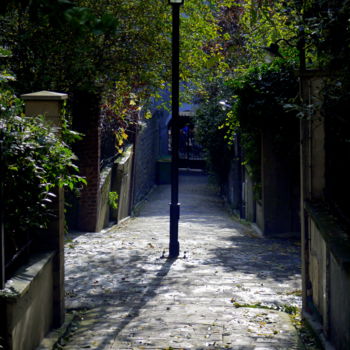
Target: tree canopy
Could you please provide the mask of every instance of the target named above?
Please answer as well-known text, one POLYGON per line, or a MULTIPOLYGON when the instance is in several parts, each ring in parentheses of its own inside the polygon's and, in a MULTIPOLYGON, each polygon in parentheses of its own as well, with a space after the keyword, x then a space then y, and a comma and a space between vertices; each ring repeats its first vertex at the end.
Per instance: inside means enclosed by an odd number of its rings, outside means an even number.
MULTIPOLYGON (((45 89, 69 91, 80 89, 87 90, 114 88, 117 81, 142 97, 156 96, 159 90, 168 86, 170 78, 171 46, 171 8, 165 0, 150 1, 132 0, 39 0, 25 1, 13 0, 2 3, 0 22, 0 43, 12 51, 11 67, 17 77, 16 90, 23 92, 45 89)), ((234 1, 214 0, 207 2, 197 0, 187 0, 181 10, 181 79, 185 82, 191 82, 191 87, 203 85, 203 81, 227 69, 223 61, 222 49, 214 43, 222 34, 218 22, 221 9, 234 1)))
MULTIPOLYGON (((349 125, 346 111, 350 102, 349 93, 350 81, 349 46, 350 32, 349 20, 350 14, 350 2, 338 0, 294 0, 290 1, 280 0, 239 0, 223 8, 218 15, 221 35, 216 38, 216 45, 222 48, 223 63, 226 67, 225 74, 206 85, 199 98, 203 107, 199 112, 198 123, 201 135, 211 135, 210 125, 203 116, 210 115, 215 111, 217 122, 221 122, 220 130, 226 130, 226 134, 223 138, 217 131, 215 145, 205 144, 209 155, 211 150, 215 153, 216 149, 226 149, 227 143, 231 143, 237 132, 241 133, 241 143, 246 153, 246 158, 253 160, 257 158, 260 133, 263 128, 270 127, 280 131, 286 128, 286 119, 310 117, 309 111, 321 108, 329 123, 334 124, 334 133, 344 150, 349 139, 349 125), (297 76, 302 77, 305 71, 317 71, 328 77, 321 92, 324 96, 324 103, 319 106, 310 106, 308 102, 304 102, 298 94, 297 76), (221 114, 216 111, 220 100, 224 100, 232 106, 223 122, 221 114)), ((276 132, 280 137, 284 132, 276 132)))

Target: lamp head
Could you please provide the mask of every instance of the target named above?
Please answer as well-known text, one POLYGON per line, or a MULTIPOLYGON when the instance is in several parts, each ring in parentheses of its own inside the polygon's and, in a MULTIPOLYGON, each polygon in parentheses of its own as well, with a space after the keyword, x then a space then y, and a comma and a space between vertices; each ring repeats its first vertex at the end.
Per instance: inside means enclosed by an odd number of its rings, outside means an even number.
POLYGON ((220 102, 219 100, 219 104, 223 111, 226 111, 224 110, 228 109, 232 108, 232 105, 228 104, 226 100, 221 100, 220 102))
POLYGON ((272 44, 269 45, 271 46, 265 47, 263 48, 271 55, 275 57, 282 57, 279 51, 279 45, 276 43, 272 43, 272 44))

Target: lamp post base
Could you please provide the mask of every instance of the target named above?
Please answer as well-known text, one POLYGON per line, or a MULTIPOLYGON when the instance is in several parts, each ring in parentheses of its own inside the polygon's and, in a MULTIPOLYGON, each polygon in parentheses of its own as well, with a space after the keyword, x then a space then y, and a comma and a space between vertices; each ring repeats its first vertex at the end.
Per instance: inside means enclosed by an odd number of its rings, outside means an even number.
POLYGON ((169 253, 169 258, 175 258, 179 256, 179 251, 180 249, 178 239, 178 223, 180 215, 180 205, 179 203, 175 204, 170 203, 170 232, 169 253))

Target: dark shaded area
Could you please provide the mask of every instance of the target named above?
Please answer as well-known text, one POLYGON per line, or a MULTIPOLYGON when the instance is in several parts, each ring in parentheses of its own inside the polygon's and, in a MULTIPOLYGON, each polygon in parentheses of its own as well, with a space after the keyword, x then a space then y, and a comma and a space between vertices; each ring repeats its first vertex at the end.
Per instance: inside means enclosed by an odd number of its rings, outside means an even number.
POLYGON ((217 258, 214 263, 222 266, 229 271, 233 271, 240 270, 247 274, 251 274, 256 275, 258 270, 258 275, 262 277, 268 277, 276 281, 282 282, 288 278, 300 274, 300 247, 297 240, 293 241, 282 239, 267 239, 248 237, 242 237, 232 236, 229 241, 232 242, 232 247, 223 249, 221 248, 212 250, 215 254, 217 258))

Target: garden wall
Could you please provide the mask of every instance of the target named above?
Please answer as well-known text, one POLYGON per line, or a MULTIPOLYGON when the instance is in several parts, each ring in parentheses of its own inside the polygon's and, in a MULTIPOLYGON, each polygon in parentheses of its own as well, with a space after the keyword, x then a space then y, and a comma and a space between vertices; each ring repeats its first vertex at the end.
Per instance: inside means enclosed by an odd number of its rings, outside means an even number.
POLYGON ((113 165, 108 166, 101 171, 98 198, 97 223, 96 228, 98 232, 109 225, 111 223, 117 223, 124 219, 130 215, 131 207, 130 208, 132 190, 131 186, 133 158, 134 156, 133 151, 134 147, 130 144, 126 149, 121 157, 117 158, 113 165), (118 194, 118 199, 116 202, 118 208, 113 208, 110 204, 109 195, 112 191, 118 194))
POLYGON ((101 231, 104 227, 108 226, 110 219, 109 194, 111 190, 111 186, 113 167, 108 165, 100 174, 100 181, 98 201, 97 217, 97 221, 96 230, 97 232, 101 231))
POLYGON ((155 116, 150 119, 143 120, 137 133, 135 139, 134 144, 126 148, 122 156, 118 157, 112 166, 104 169, 100 176, 100 181, 98 197, 97 230, 98 232, 112 222, 116 223, 131 215, 132 208, 144 198, 155 185, 156 181, 157 164, 157 160, 159 156, 159 119, 155 116), (116 192, 118 195, 118 208, 114 209, 109 206, 109 192, 116 192))
POLYGON ((3 327, 2 334, 4 338, 4 349, 9 350, 33 350, 39 345, 42 339, 51 328, 53 324, 54 312, 53 296, 54 294, 53 286, 54 276, 54 253, 45 253, 32 258, 28 264, 20 269, 13 278, 6 283, 5 289, 0 291, 0 303, 1 307, 0 314, 1 321, 4 322, 1 326, 3 327))
POLYGON ((118 207, 111 211, 113 220, 118 222, 130 216, 131 208, 131 203, 132 189, 131 187, 133 174, 134 146, 129 146, 124 153, 123 157, 117 159, 114 165, 111 191, 118 193, 118 207))
MULTIPOLYGON (((47 332, 53 327, 59 327, 64 321, 65 316, 64 295, 64 196, 63 189, 56 188, 56 199, 52 203, 52 207, 55 217, 49 225, 42 239, 41 234, 31 253, 29 262, 20 268, 11 279, 7 281, 4 289, 0 290, 0 333, 5 350, 32 350, 37 347, 47 332)), ((60 133, 60 122, 59 114, 61 110, 62 103, 68 96, 64 94, 46 91, 42 91, 28 94, 20 96, 26 101, 26 116, 29 117, 44 114, 48 123, 55 128, 54 132, 60 133)))
POLYGON ((345 232, 339 227, 331 214, 327 212, 324 205, 320 203, 314 204, 308 203, 306 206, 307 215, 306 219, 309 231, 310 243, 310 253, 308 271, 310 281, 308 288, 308 299, 305 308, 306 313, 313 322, 320 325, 320 337, 331 341, 337 350, 346 350, 350 348, 350 297, 349 293, 350 283, 350 259, 349 255, 350 247, 350 242, 345 232))

